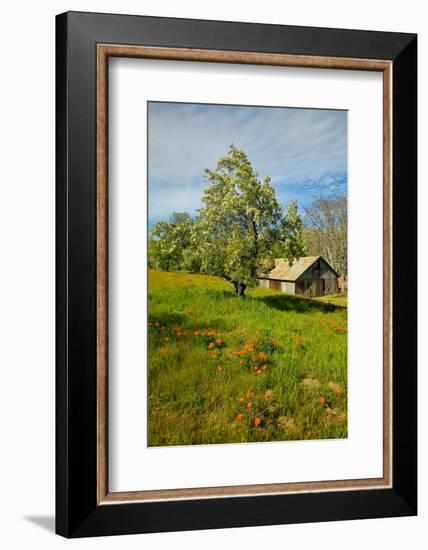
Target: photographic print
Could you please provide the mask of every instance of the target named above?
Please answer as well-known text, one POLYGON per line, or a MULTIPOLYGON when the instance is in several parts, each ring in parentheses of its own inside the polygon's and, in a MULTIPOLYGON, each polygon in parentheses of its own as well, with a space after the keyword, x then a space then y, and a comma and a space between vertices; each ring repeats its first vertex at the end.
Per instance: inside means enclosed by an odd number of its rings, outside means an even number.
POLYGON ((343 110, 163 102, 148 101, 148 446, 194 445, 347 438, 347 194, 348 178, 347 155, 347 112, 343 110))

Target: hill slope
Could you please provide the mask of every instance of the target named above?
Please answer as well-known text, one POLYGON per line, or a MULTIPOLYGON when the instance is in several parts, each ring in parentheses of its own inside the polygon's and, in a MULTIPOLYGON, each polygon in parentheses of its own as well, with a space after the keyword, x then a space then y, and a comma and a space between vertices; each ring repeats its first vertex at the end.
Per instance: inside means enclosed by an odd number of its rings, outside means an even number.
POLYGON ((253 289, 245 298, 237 299, 230 284, 218 278, 202 275, 149 271, 149 446, 307 439, 344 438, 347 434, 347 308, 318 301, 286 295, 273 290, 253 289))

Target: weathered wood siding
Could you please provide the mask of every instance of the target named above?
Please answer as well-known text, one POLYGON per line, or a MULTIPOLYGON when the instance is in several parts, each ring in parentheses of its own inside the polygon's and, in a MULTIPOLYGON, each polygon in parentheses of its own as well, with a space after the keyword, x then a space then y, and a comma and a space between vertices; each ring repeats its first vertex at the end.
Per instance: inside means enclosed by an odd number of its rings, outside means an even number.
POLYGON ((260 278, 259 281, 259 286, 262 288, 269 288, 269 281, 268 279, 264 279, 260 278))
POLYGON ((304 272, 296 281, 296 293, 308 296, 320 296, 328 294, 334 294, 338 292, 338 287, 336 274, 334 273, 322 258, 321 258, 304 272))
POLYGON ((295 294, 295 288, 296 286, 294 282, 283 281, 282 283, 281 281, 281 291, 285 293, 291 294, 295 294))
POLYGON ((296 281, 281 281, 277 279, 259 279, 259 286, 263 288, 280 290, 285 293, 290 294, 299 294, 311 297, 335 294, 339 292, 337 276, 331 269, 329 265, 321 258, 320 258, 298 277, 296 281))
POLYGON ((266 279, 259 279, 259 287, 263 288, 280 290, 281 292, 291 294, 295 294, 295 283, 287 281, 281 281, 266 279))

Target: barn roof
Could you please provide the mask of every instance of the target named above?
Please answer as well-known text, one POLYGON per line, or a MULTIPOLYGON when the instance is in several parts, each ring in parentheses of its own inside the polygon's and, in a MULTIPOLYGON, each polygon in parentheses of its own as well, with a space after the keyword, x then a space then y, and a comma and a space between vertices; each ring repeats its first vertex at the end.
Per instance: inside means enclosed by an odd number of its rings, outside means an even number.
MULTIPOLYGON (((314 263, 320 258, 321 258, 325 261, 321 256, 309 256, 305 257, 302 257, 294 262, 291 266, 287 260, 283 259, 275 259, 274 263, 275 267, 264 277, 270 279, 288 281, 295 281, 314 263)), ((327 262, 325 262, 335 274, 336 273, 329 265, 327 262)))

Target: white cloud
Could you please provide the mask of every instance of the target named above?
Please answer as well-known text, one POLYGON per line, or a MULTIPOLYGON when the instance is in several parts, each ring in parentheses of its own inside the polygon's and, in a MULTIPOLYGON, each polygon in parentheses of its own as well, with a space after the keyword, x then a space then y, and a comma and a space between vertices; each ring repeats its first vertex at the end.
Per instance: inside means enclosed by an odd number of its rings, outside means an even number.
POLYGON ((319 185, 328 186, 328 175, 340 174, 341 181, 347 170, 347 113, 343 111, 279 108, 249 107, 164 103, 151 102, 149 106, 149 165, 150 219, 166 218, 172 211, 186 210, 193 212, 200 204, 199 200, 204 186, 203 174, 205 168, 214 168, 218 158, 226 153, 229 144, 233 143, 246 151, 253 166, 263 176, 268 173, 277 189, 291 183, 293 189, 302 182, 302 188, 298 189, 299 195, 304 192, 304 182, 321 180, 319 185))

